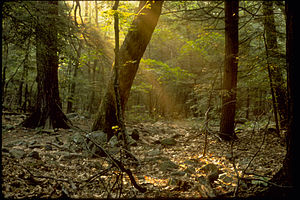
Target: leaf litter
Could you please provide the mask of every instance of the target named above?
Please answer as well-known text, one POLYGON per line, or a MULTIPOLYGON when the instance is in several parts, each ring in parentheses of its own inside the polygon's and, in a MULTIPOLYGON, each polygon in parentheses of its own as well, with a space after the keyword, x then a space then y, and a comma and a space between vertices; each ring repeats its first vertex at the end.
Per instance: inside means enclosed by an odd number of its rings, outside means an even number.
MULTIPOLYGON (((123 182, 122 197, 149 198, 165 197, 192 198, 220 196, 230 197, 234 195, 242 197, 253 195, 255 191, 261 190, 268 186, 268 181, 281 167, 286 151, 279 138, 272 134, 264 134, 264 129, 256 130, 242 127, 238 135, 238 140, 233 143, 221 141, 213 134, 208 134, 208 146, 206 156, 202 155, 205 137, 202 130, 193 126, 193 122, 186 120, 171 121, 159 121, 155 123, 146 122, 142 123, 126 123, 128 133, 134 132, 139 134, 139 138, 136 142, 136 145, 131 147, 131 151, 139 161, 139 166, 131 166, 132 173, 139 184, 148 190, 144 193, 138 192, 132 185, 128 175, 121 176, 123 182), (238 182, 237 173, 244 178, 238 182), (238 186, 238 194, 233 194, 238 186)), ((94 158, 86 157, 79 152, 69 151, 68 141, 71 136, 77 134, 76 130, 66 130, 62 129, 51 131, 21 128, 16 125, 24 119, 23 115, 4 115, 2 129, 2 175, 3 179, 2 192, 5 198, 55 198, 60 197, 83 198, 92 198, 121 197, 109 189, 118 182, 120 171, 110 167, 109 161, 104 158, 94 158)), ((80 120, 73 120, 75 124, 81 124, 82 129, 89 130, 88 124, 92 124, 91 120, 80 118, 80 120)))

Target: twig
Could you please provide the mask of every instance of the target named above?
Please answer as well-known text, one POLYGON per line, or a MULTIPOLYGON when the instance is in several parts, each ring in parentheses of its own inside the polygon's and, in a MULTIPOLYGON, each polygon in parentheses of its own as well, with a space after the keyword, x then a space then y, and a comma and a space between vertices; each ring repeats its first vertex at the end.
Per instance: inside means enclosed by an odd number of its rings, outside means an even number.
POLYGON ((126 155, 128 155, 134 159, 135 160, 134 164, 136 164, 136 162, 139 167, 141 165, 140 160, 135 157, 130 151, 125 148, 120 148, 125 151, 126 155))
POLYGON ((252 157, 245 169, 244 169, 242 173, 242 178, 244 174, 250 165, 251 163, 260 151, 264 143, 266 134, 267 133, 267 129, 270 122, 270 118, 269 117, 268 123, 266 125, 264 133, 263 138, 261 145, 260 145, 258 150, 256 152, 252 157))
POLYGON ((259 177, 265 177, 270 178, 272 177, 258 174, 252 172, 250 173, 244 172, 245 175, 253 175, 259 177))
POLYGON ((237 183, 237 187, 236 185, 233 195, 235 198, 237 193, 238 192, 240 183, 240 179, 238 171, 235 164, 235 158, 233 154, 234 154, 233 152, 233 148, 234 140, 232 140, 231 142, 230 151, 231 149, 232 162, 234 169, 235 172, 238 180, 237 183))
POLYGON ((112 168, 110 167, 92 176, 83 182, 88 182, 84 185, 82 186, 84 186, 93 181, 93 179, 97 178, 97 177, 101 176, 106 173, 112 168))
POLYGON ((97 147, 101 149, 101 151, 105 153, 110 160, 112 161, 113 165, 122 171, 126 173, 129 177, 131 182, 135 188, 139 190, 139 191, 143 193, 147 191, 147 189, 138 185, 134 178, 130 169, 126 169, 123 164, 123 163, 116 159, 106 151, 105 150, 105 149, 91 138, 84 136, 94 143, 97 147))
POLYGON ((45 143, 56 147, 62 150, 68 151, 72 153, 74 153, 74 151, 72 151, 68 148, 61 146, 55 143, 49 142, 47 142, 45 143))
POLYGON ((257 178, 253 178, 241 177, 241 179, 246 180, 253 180, 262 181, 276 187, 283 188, 295 188, 293 186, 279 185, 275 183, 262 179, 257 178))
POLYGON ((239 175, 235 165, 233 153, 233 142, 235 141, 232 141, 231 147, 231 151, 233 159, 233 164, 235 171, 237 175, 238 182, 234 192, 234 197, 235 197, 237 193, 239 188, 240 182, 241 179, 244 179, 244 175, 246 171, 249 167, 254 159, 260 151, 265 141, 265 138, 267 131, 268 126, 270 122, 270 118, 269 117, 268 123, 266 125, 262 142, 259 147, 258 149, 252 157, 245 169, 242 172, 241 177, 239 175))
MULTIPOLYGON (((67 182, 67 183, 71 184, 71 181, 66 179, 60 179, 49 176, 38 175, 34 175, 29 169, 22 165, 18 162, 15 160, 13 160, 15 163, 24 169, 32 176, 38 178, 43 178, 50 179, 63 182, 67 182)), ((75 181, 75 180, 72 182, 80 183, 79 181, 75 181)))
MULTIPOLYGON (((129 177, 131 182, 135 188, 139 190, 139 191, 143 193, 147 191, 147 189, 138 185, 134 178, 130 169, 126 169, 122 163, 116 159, 111 155, 99 144, 91 138, 88 137, 84 135, 81 135, 84 137, 94 143, 102 152, 106 154, 107 157, 112 161, 113 165, 122 171, 126 173, 129 177)), ((73 125, 72 127, 85 133, 89 133, 85 131, 78 127, 73 125)), ((97 156, 99 156, 98 155, 91 152, 92 153, 97 156)), ((137 159, 134 156, 132 157, 135 159, 137 159)), ((130 151, 126 151, 127 153, 130 151)), ((87 144, 86 145, 87 147, 87 144)))
POLYGON ((208 145, 208 140, 207 136, 209 131, 208 124, 209 119, 208 115, 211 108, 209 107, 205 113, 205 121, 204 125, 205 137, 205 142, 203 152, 203 157, 205 157, 207 151, 208 145))

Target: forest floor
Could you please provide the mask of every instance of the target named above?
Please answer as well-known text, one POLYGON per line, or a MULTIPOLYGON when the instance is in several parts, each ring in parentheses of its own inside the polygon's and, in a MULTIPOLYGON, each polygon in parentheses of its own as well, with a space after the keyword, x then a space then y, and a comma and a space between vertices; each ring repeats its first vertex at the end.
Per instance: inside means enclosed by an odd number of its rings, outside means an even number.
MULTIPOLYGON (((207 139, 208 143, 206 155, 202 156, 205 142, 205 135, 200 126, 195 121, 185 120, 177 120, 175 121, 163 121, 138 123, 128 122, 126 127, 129 133, 133 131, 137 132, 139 136, 135 146, 131 146, 131 151, 139 161, 139 165, 130 168, 138 184, 148 189, 145 193, 138 192, 132 185, 127 176, 123 175, 122 197, 155 198, 160 197, 193 198, 218 196, 223 197, 231 197, 235 195, 241 197, 246 197, 264 189, 270 184, 269 180, 280 168, 286 152, 285 147, 277 136, 263 126, 251 128, 251 123, 239 127, 238 139, 232 143, 221 141, 213 134, 208 134, 207 139)), ((109 168, 108 158, 89 158, 78 152, 72 152, 68 150, 68 143, 74 134, 78 133, 78 130, 72 129, 66 130, 60 129, 56 131, 47 130, 27 129, 16 126, 23 120, 26 115, 7 115, 2 115, 2 193, 5 198, 53 198, 60 197, 83 198, 95 198, 118 197, 115 191, 121 191, 118 179, 120 173, 116 168, 109 168)), ((89 132, 92 121, 80 116, 74 116, 71 121, 83 130, 89 132)), ((212 126, 212 131, 218 128, 212 126)))

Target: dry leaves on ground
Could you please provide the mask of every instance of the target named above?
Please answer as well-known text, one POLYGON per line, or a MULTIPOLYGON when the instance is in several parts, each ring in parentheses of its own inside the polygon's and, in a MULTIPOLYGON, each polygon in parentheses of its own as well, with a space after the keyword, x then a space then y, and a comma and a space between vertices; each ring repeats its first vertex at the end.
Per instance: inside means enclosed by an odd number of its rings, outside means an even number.
MULTIPOLYGON (((70 152, 68 144, 70 136, 76 134, 79 130, 38 130, 26 129, 15 126, 25 117, 21 115, 11 116, 3 115, 2 152, 3 177, 2 192, 6 198, 42 197, 49 198, 62 197, 85 198, 127 197, 149 198, 158 197, 206 197, 222 195, 233 196, 238 183, 239 190, 238 196, 249 196, 257 189, 268 185, 267 181, 279 170, 285 155, 285 147, 281 145, 280 139, 272 134, 266 134, 261 130, 243 127, 238 135, 238 140, 233 143, 229 142, 222 142, 213 134, 208 135, 209 143, 206 156, 202 155, 204 144, 204 135, 202 130, 192 128, 192 122, 186 120, 182 121, 149 123, 127 124, 127 129, 129 133, 134 131, 140 135, 135 146, 131 147, 131 151, 139 160, 140 166, 129 166, 139 185, 147 188, 147 192, 143 193, 138 192, 132 185, 127 175, 112 167, 108 158, 89 158, 78 152, 70 152), (237 173, 244 178, 238 182, 237 173), (122 180, 122 188, 120 188, 120 180, 122 180)), ((83 129, 89 129, 86 125, 92 122, 81 119, 73 122, 84 125, 83 129)))

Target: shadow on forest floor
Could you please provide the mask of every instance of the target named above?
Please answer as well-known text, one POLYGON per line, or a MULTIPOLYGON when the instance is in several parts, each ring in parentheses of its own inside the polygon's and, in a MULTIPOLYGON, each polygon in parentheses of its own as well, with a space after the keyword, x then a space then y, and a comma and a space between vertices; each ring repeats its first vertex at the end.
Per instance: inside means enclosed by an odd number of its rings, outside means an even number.
MULTIPOLYGON (((272 134, 264 134, 264 132, 243 126, 238 134, 239 139, 234 142, 220 142, 217 137, 212 134, 208 135, 208 147, 206 157, 202 156, 205 138, 201 130, 193 128, 192 122, 184 119, 171 122, 160 121, 153 123, 141 123, 135 124, 127 123, 127 129, 130 134, 134 130, 139 136, 135 146, 131 146, 131 151, 139 161, 139 166, 129 166, 138 183, 148 190, 144 193, 139 193, 131 184, 129 179, 124 176, 122 190, 123 197, 153 198, 158 197, 195 198, 199 197, 226 196, 232 196, 238 184, 239 191, 236 195, 242 197, 248 196, 268 185, 268 181, 280 168, 285 155, 285 147, 280 145, 280 140, 272 134), (237 173, 241 176, 247 167, 246 173, 238 183, 237 173), (203 187, 203 180, 209 180, 208 187, 203 187)), ((70 138, 79 131, 71 129, 67 130, 60 129, 56 131, 46 130, 27 129, 15 126, 23 120, 24 115, 7 115, 2 116, 3 123, 2 128, 2 155, 3 177, 2 194, 7 198, 42 197, 54 198, 67 196, 73 198, 96 198, 117 197, 114 190, 110 191, 118 181, 118 170, 105 171, 110 166, 106 158, 90 158, 79 152, 70 151, 70 138)), ((80 117, 76 117, 71 120, 81 128, 87 131, 92 121, 80 117)))

